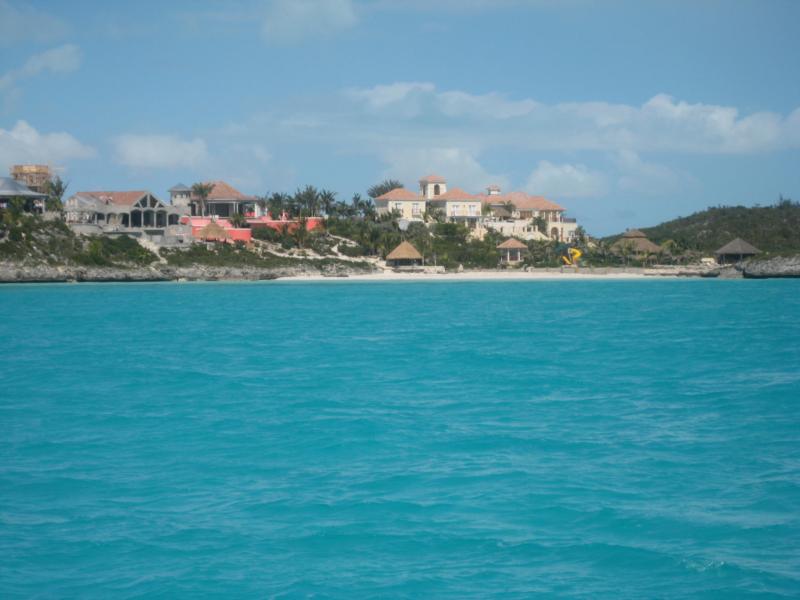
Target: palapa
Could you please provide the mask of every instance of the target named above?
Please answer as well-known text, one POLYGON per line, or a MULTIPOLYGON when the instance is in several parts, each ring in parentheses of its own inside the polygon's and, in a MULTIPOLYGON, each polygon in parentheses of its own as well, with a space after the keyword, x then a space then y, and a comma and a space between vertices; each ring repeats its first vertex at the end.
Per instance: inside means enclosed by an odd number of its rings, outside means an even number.
POLYGON ((423 260, 422 256, 414 246, 407 241, 404 241, 388 254, 386 258, 387 261, 408 260, 423 260))
POLYGON ((199 230, 198 235, 199 238, 206 241, 223 241, 231 239, 230 234, 220 225, 213 221, 199 230))
POLYGON ((621 251, 625 248, 629 248, 633 252, 637 254, 657 254, 662 251, 662 248, 648 239, 642 231, 634 229, 626 231, 619 240, 612 245, 612 249, 616 251, 621 251))
POLYGON ((719 256, 752 256, 760 253, 760 250, 740 238, 736 238, 716 251, 715 254, 719 256))

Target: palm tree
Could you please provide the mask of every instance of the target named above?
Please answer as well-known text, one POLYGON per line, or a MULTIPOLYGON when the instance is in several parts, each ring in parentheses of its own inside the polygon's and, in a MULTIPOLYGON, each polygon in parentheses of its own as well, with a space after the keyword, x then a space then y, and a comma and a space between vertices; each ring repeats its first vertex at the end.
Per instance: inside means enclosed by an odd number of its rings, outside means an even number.
POLYGON ((206 210, 206 205, 208 197, 213 190, 215 184, 199 182, 192 185, 192 194, 196 197, 200 207, 200 216, 205 216, 206 210))
POLYGON ((230 216, 229 219, 230 223, 236 228, 240 228, 247 227, 247 220, 243 214, 237 212, 230 216))
POLYGON ((376 198, 394 189, 401 188, 404 186, 400 181, 392 179, 387 179, 382 182, 374 185, 367 189, 367 193, 370 198, 376 198))
POLYGON ((287 194, 283 193, 273 193, 267 201, 268 209, 273 219, 279 219, 283 211, 290 209, 289 205, 291 201, 291 197, 287 194))
POLYGON ((661 246, 664 252, 668 254, 673 262, 677 261, 682 253, 682 250, 679 243, 671 239, 667 239, 661 246))
POLYGON ((63 210, 62 200, 67 188, 69 184, 65 182, 57 175, 56 175, 46 183, 46 190, 47 196, 45 208, 49 211, 57 211, 59 212, 63 210))
POLYGON ((319 202, 323 211, 326 216, 330 216, 333 211, 336 203, 336 192, 331 191, 326 189, 322 189, 319 194, 319 202))

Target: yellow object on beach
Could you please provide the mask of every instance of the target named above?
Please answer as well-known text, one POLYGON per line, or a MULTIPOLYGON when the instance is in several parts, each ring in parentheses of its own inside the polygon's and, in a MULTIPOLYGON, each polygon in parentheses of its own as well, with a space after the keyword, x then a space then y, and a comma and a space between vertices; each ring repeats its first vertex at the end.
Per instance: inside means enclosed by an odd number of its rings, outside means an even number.
POLYGON ((573 266, 577 266, 578 261, 582 255, 582 251, 576 248, 569 248, 567 252, 568 254, 562 257, 562 259, 566 265, 573 266))

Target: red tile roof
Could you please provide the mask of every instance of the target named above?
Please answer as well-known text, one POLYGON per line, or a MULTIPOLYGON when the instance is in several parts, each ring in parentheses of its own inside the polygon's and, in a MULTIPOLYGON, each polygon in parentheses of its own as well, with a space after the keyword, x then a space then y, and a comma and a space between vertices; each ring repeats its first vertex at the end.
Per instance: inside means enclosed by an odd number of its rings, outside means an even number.
POLYGON ((497 249, 527 249, 527 245, 520 241, 515 238, 511 238, 496 246, 497 249))
POLYGON ((132 205, 145 195, 150 193, 147 191, 88 191, 86 192, 78 192, 76 195, 92 196, 104 202, 120 205, 128 206, 132 205))
MULTIPOLYGON (((223 181, 213 181, 204 183, 213 185, 213 187, 207 198, 208 201, 246 201, 255 200, 255 196, 250 196, 243 194, 230 185, 223 181)), ((191 197, 195 198, 196 197, 193 193, 191 197)))
POLYGON ((421 196, 404 188, 396 188, 376 198, 375 200, 388 201, 411 201, 422 200, 421 196))
POLYGON ((493 195, 481 195, 479 196, 484 204, 501 204, 507 202, 511 202, 517 210, 534 210, 565 211, 563 207, 541 196, 536 196, 530 195, 524 192, 509 192, 509 193, 493 195))
POLYGON ((446 179, 439 175, 435 174, 431 174, 422 178, 419 183, 446 183, 446 179))
POLYGON ((429 201, 452 200, 450 201, 459 200, 480 200, 480 197, 475 195, 470 194, 462 189, 458 188, 454 188, 444 193, 438 195, 431 198, 429 201))

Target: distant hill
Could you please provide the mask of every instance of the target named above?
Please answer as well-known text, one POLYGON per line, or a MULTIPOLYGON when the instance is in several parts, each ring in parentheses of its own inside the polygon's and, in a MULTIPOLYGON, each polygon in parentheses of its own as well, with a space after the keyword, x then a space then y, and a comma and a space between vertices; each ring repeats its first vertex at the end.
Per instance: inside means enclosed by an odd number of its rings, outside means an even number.
MULTIPOLYGON (((712 252, 737 237, 742 238, 764 252, 775 253, 800 253, 800 203, 782 199, 776 205, 749 207, 739 206, 713 207, 686 217, 682 217, 651 227, 641 229, 653 243, 663 244, 666 240, 673 240, 685 249, 706 252, 712 252)), ((620 235, 605 238, 610 242, 616 241, 620 235)))

